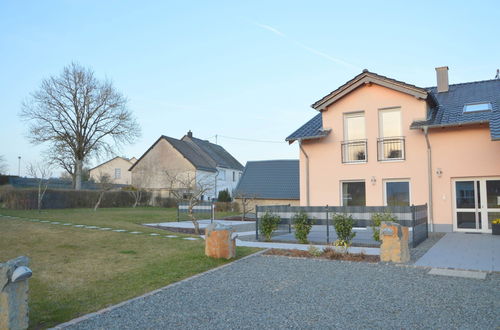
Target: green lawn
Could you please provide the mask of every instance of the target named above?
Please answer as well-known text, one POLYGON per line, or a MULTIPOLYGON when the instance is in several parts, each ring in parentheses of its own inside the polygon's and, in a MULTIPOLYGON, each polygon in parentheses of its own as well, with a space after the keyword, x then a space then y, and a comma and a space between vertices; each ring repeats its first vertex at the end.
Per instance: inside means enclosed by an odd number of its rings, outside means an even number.
MULTIPOLYGON (((165 233, 165 231, 146 227, 141 224, 146 223, 177 221, 177 208, 139 207, 137 208, 105 208, 94 211, 91 209, 66 209, 42 210, 41 213, 33 210, 16 210, 0 209, 0 215, 6 215, 47 220, 63 221, 75 224, 92 225, 103 227, 103 226, 110 227, 114 229, 124 229, 132 231, 138 231, 150 233, 156 232, 159 233, 165 233)), ((226 216, 238 214, 233 212, 217 212, 216 218, 222 218, 226 216)), ((210 218, 209 214, 201 214, 197 217, 205 219, 210 218)), ((181 216, 181 220, 188 220, 185 214, 181 216)))
MULTIPOLYGON (((204 256, 204 241, 188 241, 178 238, 169 238, 76 228, 0 217, 0 262, 22 255, 30 257, 33 276, 30 280, 30 328, 46 328, 79 316, 145 293, 228 262, 224 260, 217 260, 204 256)), ((0 214, 8 214, 30 218, 63 220, 74 223, 105 226, 132 230, 147 231, 138 223, 175 220, 175 210, 145 208, 143 209, 102 209, 95 213, 88 210, 69 210, 45 211, 39 215, 36 211, 14 211, 0 210, 0 214)), ((257 251, 257 249, 237 247, 238 258, 257 251)))

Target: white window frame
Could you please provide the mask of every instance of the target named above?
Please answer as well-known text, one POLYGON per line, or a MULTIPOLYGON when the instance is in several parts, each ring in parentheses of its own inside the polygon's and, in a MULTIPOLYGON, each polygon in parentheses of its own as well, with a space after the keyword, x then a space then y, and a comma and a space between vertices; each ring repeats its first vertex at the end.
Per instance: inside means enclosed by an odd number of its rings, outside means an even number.
POLYGON ((121 168, 115 168, 114 171, 114 179, 121 179, 121 168))
POLYGON ((349 118, 358 117, 363 117, 365 122, 364 137, 365 138, 361 138, 361 140, 366 139, 366 120, 365 111, 360 111, 348 112, 343 114, 344 120, 344 128, 343 126, 344 134, 344 141, 357 141, 355 140, 349 140, 348 137, 348 131, 347 126, 348 128, 347 122, 349 118))
POLYGON ((411 180, 407 178, 403 178, 405 179, 383 179, 383 194, 384 206, 387 206, 387 183, 398 182, 408 182, 409 196, 409 206, 413 205, 412 204, 412 193, 411 180))
POLYGON ((379 108, 378 111, 378 132, 379 138, 377 142, 377 150, 378 156, 377 154, 378 161, 385 162, 393 162, 404 161, 406 158, 406 146, 404 141, 403 128, 403 117, 402 108, 399 106, 393 106, 395 107, 379 108), (400 136, 384 136, 383 131, 383 127, 382 112, 390 112, 392 111, 398 111, 400 115, 400 132, 401 132, 400 136), (385 158, 384 149, 380 147, 382 146, 381 142, 385 139, 395 138, 397 137, 402 138, 403 140, 401 154, 401 158, 385 158))
POLYGON ((366 205, 366 195, 367 197, 366 186, 367 188, 366 180, 362 179, 355 179, 351 180, 341 180, 340 183, 340 205, 342 206, 346 206, 344 205, 343 190, 343 183, 360 183, 360 182, 365 184, 365 207, 366 205))

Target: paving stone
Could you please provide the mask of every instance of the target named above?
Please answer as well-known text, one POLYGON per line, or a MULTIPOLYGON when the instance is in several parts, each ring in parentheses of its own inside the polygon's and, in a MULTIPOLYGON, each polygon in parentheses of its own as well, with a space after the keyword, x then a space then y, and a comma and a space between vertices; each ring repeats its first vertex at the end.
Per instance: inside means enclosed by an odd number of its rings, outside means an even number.
POLYGON ((110 230, 113 228, 109 228, 105 227, 107 228, 100 228, 99 230, 105 231, 110 230))
POLYGON ((126 230, 120 229, 115 229, 117 230, 113 230, 113 232, 126 232, 126 230))
POLYGON ((60 224, 60 222, 51 222, 51 224, 60 224))
POLYGON ((48 223, 51 221, 46 220, 42 220, 40 222, 44 223, 48 223))
POLYGON ((74 227, 81 228, 86 227, 83 225, 74 225, 74 227))
POLYGON ((179 236, 173 235, 166 235, 163 237, 170 238, 176 238, 179 236))
POLYGON ((63 224, 65 226, 69 226, 74 224, 71 223, 67 223, 63 224))
POLYGON ((152 233, 148 235, 152 236, 160 236, 160 234, 154 233, 152 233))
POLYGON ((430 275, 448 276, 455 277, 461 277, 466 278, 479 279, 483 280, 486 279, 487 272, 471 271, 461 270, 451 269, 433 268, 427 273, 430 275))
POLYGON ((90 229, 96 229, 100 227, 95 226, 85 226, 85 228, 90 229))
POLYGON ((132 232, 128 232, 131 234, 138 234, 143 233, 138 231, 134 231, 132 232))
POLYGON ((190 240, 195 241, 193 240, 198 240, 198 238, 188 237, 182 239, 186 240, 190 240))

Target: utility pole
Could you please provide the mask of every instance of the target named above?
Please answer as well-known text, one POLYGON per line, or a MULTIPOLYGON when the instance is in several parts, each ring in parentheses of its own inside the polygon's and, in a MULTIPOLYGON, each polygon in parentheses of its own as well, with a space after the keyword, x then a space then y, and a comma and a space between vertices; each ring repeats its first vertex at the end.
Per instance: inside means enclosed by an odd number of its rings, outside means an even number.
POLYGON ((21 156, 18 156, 18 175, 20 178, 20 174, 21 160, 21 156))

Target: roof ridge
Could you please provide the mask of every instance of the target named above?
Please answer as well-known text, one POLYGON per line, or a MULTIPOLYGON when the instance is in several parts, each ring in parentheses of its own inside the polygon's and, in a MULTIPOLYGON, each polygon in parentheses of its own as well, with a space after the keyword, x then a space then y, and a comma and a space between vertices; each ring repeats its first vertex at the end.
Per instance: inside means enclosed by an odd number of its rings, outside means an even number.
MULTIPOLYGON (((453 84, 449 84, 449 86, 465 85, 470 84, 474 84, 488 82, 496 81, 500 81, 500 79, 495 79, 495 78, 493 79, 479 80, 477 81, 465 82, 453 84)), ((428 87, 424 87, 427 89, 432 89, 438 87, 436 86, 432 86, 428 87)))

